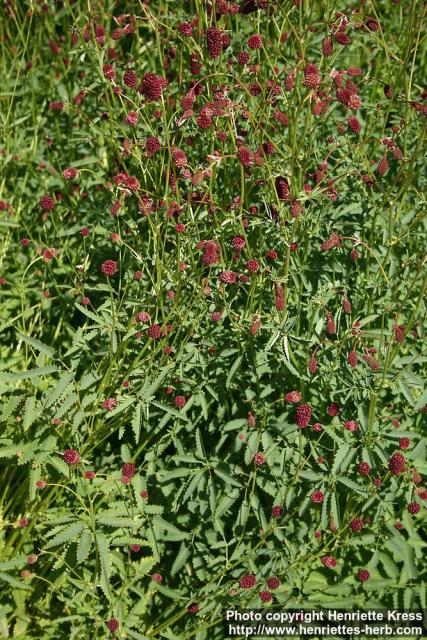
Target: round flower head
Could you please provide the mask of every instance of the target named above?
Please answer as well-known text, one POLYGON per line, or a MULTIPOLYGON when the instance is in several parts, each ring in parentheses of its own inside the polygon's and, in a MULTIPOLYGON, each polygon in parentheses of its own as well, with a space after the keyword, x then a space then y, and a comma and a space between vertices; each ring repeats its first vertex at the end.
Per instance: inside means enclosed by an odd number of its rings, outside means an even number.
POLYGON ((365 462, 361 462, 358 466, 359 473, 364 476, 369 474, 371 470, 371 466, 367 463, 365 462))
POLYGON ((144 96, 147 102, 151 102, 159 100, 162 95, 164 89, 167 85, 167 80, 164 78, 149 72, 144 74, 141 84, 139 88, 139 92, 144 96))
POLYGON ((155 573, 151 575, 151 579, 155 582, 159 583, 160 585, 161 581, 162 583, 163 577, 162 575, 158 573, 155 573))
POLYGON ((187 401, 185 397, 186 396, 179 395, 177 396, 176 396, 174 400, 175 406, 179 409, 183 408, 185 405, 187 401))
POLYGON ((357 421, 351 420, 349 421, 345 421, 344 423, 344 427, 346 430, 354 432, 355 431, 359 429, 359 425, 358 425, 357 421))
POLYGON ((321 562, 323 565, 324 566, 328 568, 335 568, 337 563, 336 559, 332 556, 324 556, 321 558, 321 562))
POLYGON ((312 412, 311 406, 308 404, 302 404, 297 407, 295 421, 297 425, 300 429, 307 427, 310 423, 312 412))
POLYGON ((147 331, 147 335, 152 339, 158 339, 163 337, 164 333, 162 327, 158 324, 153 324, 148 327, 147 331))
POLYGON ((363 527, 363 522, 364 521, 359 518, 353 518, 350 522, 349 524, 350 528, 353 532, 357 533, 361 531, 363 527))
POLYGON ((348 353, 348 361, 349 365, 353 368, 357 367, 358 361, 358 357, 357 353, 354 349, 348 353))
POLYGON ((403 454, 397 452, 393 454, 389 462, 388 468, 391 473, 396 476, 401 474, 405 469, 406 462, 405 458, 403 454))
POLYGON ((324 499, 324 495, 322 491, 316 490, 318 491, 315 491, 311 494, 310 499, 312 503, 322 503, 324 499))
POLYGON ((370 574, 368 570, 366 569, 360 569, 357 575, 357 580, 361 581, 359 582, 364 582, 368 580, 370 576, 370 574))
POLYGON ((221 53, 223 44, 222 41, 222 32, 216 27, 211 27, 207 30, 206 35, 207 48, 211 58, 215 59, 219 57, 221 53))
POLYGON ((101 266, 101 270, 104 275, 108 277, 112 276, 116 273, 118 269, 117 262, 116 262, 112 260, 105 260, 101 266))
POLYGON ((285 402, 290 403, 296 403, 300 402, 301 398, 301 392, 296 391, 287 392, 284 398, 285 402))
POLYGON ((263 45, 263 41, 262 36, 258 34, 253 34, 255 35, 250 36, 247 42, 247 44, 250 49, 261 49, 263 45))
POLYGON ((40 207, 45 211, 50 211, 54 208, 55 204, 55 200, 50 196, 46 195, 41 197, 39 203, 40 203, 40 207))
POLYGON ((316 357, 312 356, 309 360, 308 367, 309 371, 313 376, 317 371, 318 365, 316 357))
POLYGON ((352 132, 356 134, 359 134, 361 130, 361 125, 358 119, 354 116, 350 116, 348 119, 348 125, 352 132))
POLYGON ((131 478, 135 475, 136 469, 136 465, 133 463, 127 462, 129 463, 124 463, 122 466, 122 475, 131 478))
POLYGON ((267 585, 269 589, 273 590, 277 589, 280 585, 280 581, 277 577, 273 576, 274 577, 270 577, 267 581, 267 585))
POLYGON ((63 458, 66 463, 70 465, 74 465, 80 463, 80 456, 78 452, 76 450, 72 449, 66 449, 63 454, 63 458))
POLYGON ((399 445, 400 449, 404 450, 408 448, 410 446, 410 442, 409 438, 404 437, 399 440, 399 445))
POLYGON ((71 167, 64 170, 63 170, 62 174, 65 180, 69 180, 74 179, 77 177, 77 171, 75 168, 71 167))
POLYGON ((253 574, 249 574, 244 576, 239 580, 239 582, 240 586, 245 589, 249 589, 256 585, 256 578, 253 574))
POLYGON ((136 85, 137 77, 135 72, 131 70, 126 70, 123 76, 123 81, 126 86, 130 88, 134 88, 136 85))
POLYGON ((155 137, 149 136, 146 141, 145 145, 146 149, 147 157, 150 157, 159 151, 161 146, 159 140, 155 137))
POLYGON ((233 284, 235 283, 237 279, 237 275, 235 272, 231 271, 225 271, 221 273, 220 272, 219 278, 221 282, 228 284, 233 284))
POLYGON ((409 513, 414 515, 418 513, 420 513, 419 512, 421 508, 419 504, 415 502, 412 502, 407 505, 407 509, 409 513))
POLYGON ((114 632, 118 631, 120 625, 118 620, 114 618, 112 618, 108 620, 106 624, 108 629, 111 633, 116 633, 114 632))
POLYGON ((333 51, 333 48, 332 39, 328 36, 322 39, 322 52, 324 57, 328 57, 332 55, 333 51))
POLYGON ((116 408, 118 404, 117 400, 113 398, 110 398, 103 401, 101 406, 103 407, 101 408, 108 410, 106 411, 111 411, 115 409, 116 408))
POLYGON ((185 37, 190 37, 192 34, 192 26, 189 22, 185 22, 180 24, 178 28, 181 35, 185 37))

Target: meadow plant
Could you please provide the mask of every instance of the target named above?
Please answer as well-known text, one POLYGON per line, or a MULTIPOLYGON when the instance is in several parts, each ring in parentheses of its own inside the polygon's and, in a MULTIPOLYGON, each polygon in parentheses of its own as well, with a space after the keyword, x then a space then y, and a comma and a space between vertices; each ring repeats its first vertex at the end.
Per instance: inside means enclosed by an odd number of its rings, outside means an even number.
POLYGON ((151 638, 223 638, 222 620, 225 608, 425 607, 425 567, 421 525, 425 520, 426 446, 422 430, 427 401, 422 375, 425 370, 426 218, 425 177, 425 4, 418 0, 234 0, 87 0, 5 0, 1 3, 0 284, 0 497, 0 636, 51 639, 151 638))

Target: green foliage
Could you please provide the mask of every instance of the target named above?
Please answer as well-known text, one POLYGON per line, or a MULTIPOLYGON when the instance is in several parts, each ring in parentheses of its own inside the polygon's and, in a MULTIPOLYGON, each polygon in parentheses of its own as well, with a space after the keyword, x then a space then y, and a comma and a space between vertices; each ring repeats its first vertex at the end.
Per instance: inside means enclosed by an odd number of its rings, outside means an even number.
POLYGON ((270 605, 279 608, 365 607, 426 608, 423 477, 426 473, 425 306, 425 109, 423 38, 425 7, 420 1, 363 3, 358 7, 325 2, 141 2, 19 2, 10 0, 0 8, 1 43, 0 256, 0 637, 106 639, 108 619, 119 620, 118 638, 220 639, 225 608, 259 608, 269 577, 281 580, 270 605), (231 42, 216 59, 208 53, 205 31, 216 25, 231 42), (162 76, 165 85, 155 99, 139 89, 146 72, 162 76), (351 38, 347 47, 333 39, 332 55, 322 55, 322 39, 341 27, 351 38), (405 470, 395 475, 389 469, 391 455, 400 451, 405 457, 405 470), (308 425, 298 429, 297 406, 311 408, 308 425), (257 576, 255 588, 242 589, 239 580, 248 573, 257 576), (137 75, 136 90, 123 81, 123 73, 134 69, 137 75), (247 39, 258 32, 263 38, 263 48, 252 50, 247 39), (160 149, 151 155, 148 137, 158 138, 160 149), (105 275, 105 260, 114 261, 117 272, 105 275), (39 203, 44 196, 54 197, 51 211, 39 203), (124 119, 134 110, 139 118, 133 126, 124 119), (336 568, 325 567, 324 556, 336 559, 336 568), (358 580, 360 568, 369 571, 369 580, 358 580), (191 23, 191 35, 183 35, 182 23, 191 23), (421 506, 418 514, 407 511, 411 503, 421 506), (349 122, 357 116, 360 133, 349 122), (248 64, 238 56, 248 51, 248 64))

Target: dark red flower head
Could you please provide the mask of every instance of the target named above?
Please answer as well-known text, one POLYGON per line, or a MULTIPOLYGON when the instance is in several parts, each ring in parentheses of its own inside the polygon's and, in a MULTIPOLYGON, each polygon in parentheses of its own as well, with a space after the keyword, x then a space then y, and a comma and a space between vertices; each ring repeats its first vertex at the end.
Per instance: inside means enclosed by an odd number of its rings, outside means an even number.
POLYGON ((136 73, 132 70, 126 70, 123 76, 123 81, 126 86, 130 88, 134 88, 136 85, 137 78, 136 73))
POLYGON ((72 465, 80 463, 80 457, 79 452, 73 449, 66 449, 63 454, 63 458, 66 463, 70 465, 72 465))
POLYGON ((359 473, 364 476, 369 474, 371 470, 371 466, 366 462, 361 462, 358 466, 359 473))
POLYGON ((239 583, 242 588, 247 589, 252 588, 256 583, 256 578, 253 574, 249 574, 247 575, 246 575, 241 578, 240 579, 239 583))
POLYGON ((258 34, 253 34, 255 35, 250 36, 247 42, 247 44, 250 49, 261 49, 263 45, 263 41, 262 36, 258 34))
POLYGON ((136 465, 133 463, 127 462, 129 463, 124 463, 122 466, 122 475, 131 478, 135 475, 136 469, 136 465))
POLYGON ((321 559, 322 565, 328 568, 335 568, 337 563, 336 559, 332 556, 323 556, 321 559))
POLYGON ((404 455, 400 453, 396 452, 391 457, 388 467, 391 473, 396 476, 401 474, 405 469, 406 460, 404 455))
POLYGON ((304 428, 308 426, 310 422, 312 414, 312 410, 310 404, 302 404, 297 407, 296 412, 295 421, 297 425, 300 429, 304 428))
POLYGON ((210 57, 214 59, 219 57, 221 53, 222 49, 222 34, 221 30, 216 27, 209 27, 206 33, 206 37, 207 47, 210 57))
POLYGON ((110 276, 114 275, 117 271, 118 269, 117 264, 118 263, 112 260, 107 260, 102 263, 101 269, 102 273, 106 276, 110 276))
POLYGON ((316 491, 315 491, 311 494, 310 499, 312 503, 322 503, 324 499, 324 495, 322 491, 318 490, 316 491))
POLYGON ((150 72, 144 74, 141 84, 139 88, 139 92, 145 97, 148 102, 153 101, 157 101, 161 96, 164 89, 168 84, 166 79, 150 72))
POLYGON ((147 332, 148 336, 153 339, 158 339, 163 337, 164 335, 163 329, 162 329, 161 325, 157 324, 153 324, 148 327, 147 332))
POLYGON ((421 508, 419 504, 415 502, 412 502, 407 505, 407 509, 409 513, 414 515, 418 513, 420 513, 419 512, 421 508))
POLYGON ((114 618, 112 618, 107 621, 107 627, 111 633, 116 633, 114 632, 118 631, 120 625, 118 620, 114 618))
POLYGON ((356 533, 360 532, 362 530, 364 523, 362 522, 364 521, 359 518, 354 518, 350 521, 349 525, 352 531, 356 533))
POLYGON ((55 200, 50 196, 46 195, 41 197, 39 203, 40 203, 40 207, 45 211, 50 211, 54 208, 55 204, 55 200))
POLYGON ((368 580, 370 576, 370 574, 368 570, 366 569, 360 569, 357 575, 357 579, 361 582, 364 582, 368 580))
POLYGON ((273 576, 274 577, 270 577, 267 581, 267 585, 269 589, 273 590, 277 589, 280 585, 280 581, 277 577, 273 576))

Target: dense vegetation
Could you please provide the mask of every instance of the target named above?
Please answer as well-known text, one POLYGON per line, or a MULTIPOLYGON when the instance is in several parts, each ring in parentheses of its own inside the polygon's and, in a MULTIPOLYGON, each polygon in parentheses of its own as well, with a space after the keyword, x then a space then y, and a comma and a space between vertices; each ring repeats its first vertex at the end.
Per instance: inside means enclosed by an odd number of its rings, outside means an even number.
POLYGON ((420 530, 425 517, 425 392, 426 197, 425 154, 425 5, 419 0, 383 0, 354 2, 257 0, 167 1, 4 0, 1 5, 0 290, 0 498, 0 636, 18 638, 119 638, 220 639, 225 608, 425 607, 425 552, 420 530))

